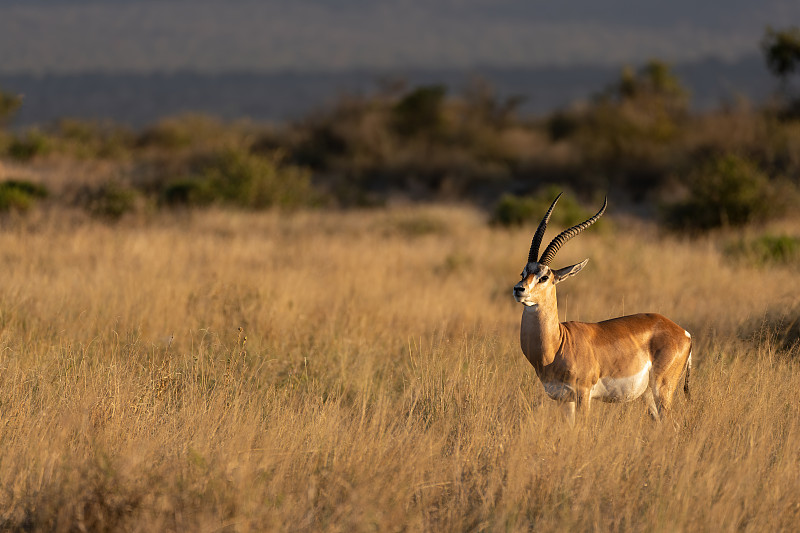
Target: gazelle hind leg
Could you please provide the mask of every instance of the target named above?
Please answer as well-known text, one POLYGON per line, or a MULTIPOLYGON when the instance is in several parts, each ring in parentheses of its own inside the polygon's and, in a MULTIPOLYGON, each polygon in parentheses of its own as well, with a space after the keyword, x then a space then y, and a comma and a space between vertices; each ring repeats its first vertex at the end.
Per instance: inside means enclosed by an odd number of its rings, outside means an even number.
POLYGON ((653 393, 654 403, 657 408, 658 413, 661 419, 671 410, 674 394, 679 385, 680 373, 672 379, 664 378, 656 380, 651 380, 655 382, 654 386, 651 386, 653 393))
POLYGON ((648 387, 643 394, 643 397, 647 405, 649 414, 655 421, 660 422, 661 420, 660 413, 655 401, 653 392, 651 387, 648 387))
POLYGON ((686 363, 684 385, 683 389, 685 395, 687 399, 691 399, 689 383, 692 365, 692 351, 690 346, 689 354, 686 363))
POLYGON ((656 378, 651 368, 649 375, 649 381, 648 386, 643 395, 650 415, 655 421, 660 422, 661 420, 661 415, 659 405, 656 400, 656 378))

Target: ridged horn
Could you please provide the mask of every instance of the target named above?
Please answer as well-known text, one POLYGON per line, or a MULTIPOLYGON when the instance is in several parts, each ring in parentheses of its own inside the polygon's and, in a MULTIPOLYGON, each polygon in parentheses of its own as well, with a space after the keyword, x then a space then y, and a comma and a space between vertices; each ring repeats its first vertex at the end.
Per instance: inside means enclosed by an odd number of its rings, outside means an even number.
POLYGON ((596 222, 603 214, 607 206, 607 196, 603 205, 599 211, 593 216, 585 221, 570 228, 562 232, 549 243, 538 262, 543 265, 549 265, 561 247, 568 241, 596 222))
POLYGON ((534 235, 531 246, 528 258, 528 262, 536 262, 538 257, 539 250, 541 242, 546 230, 550 217, 555 206, 563 192, 561 192, 554 200, 541 221, 534 235))

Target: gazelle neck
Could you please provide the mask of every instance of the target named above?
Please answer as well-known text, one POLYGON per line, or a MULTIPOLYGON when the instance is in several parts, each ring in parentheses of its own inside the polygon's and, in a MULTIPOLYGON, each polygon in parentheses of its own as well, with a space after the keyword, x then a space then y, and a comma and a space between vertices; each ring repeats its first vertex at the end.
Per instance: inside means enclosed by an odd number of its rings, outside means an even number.
POLYGON ((544 367, 552 363, 561 344, 561 326, 558 318, 557 303, 555 296, 555 290, 552 297, 531 306, 526 306, 523 311, 520 335, 521 346, 526 357, 538 372, 544 367))

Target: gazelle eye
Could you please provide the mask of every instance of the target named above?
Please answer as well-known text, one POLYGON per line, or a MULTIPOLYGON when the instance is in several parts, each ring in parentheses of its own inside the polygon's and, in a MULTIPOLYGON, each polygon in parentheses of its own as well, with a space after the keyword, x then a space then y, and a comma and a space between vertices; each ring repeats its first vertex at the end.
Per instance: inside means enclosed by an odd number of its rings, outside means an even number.
POLYGON ((544 283, 544 282, 548 281, 549 277, 548 275, 544 275, 546 276, 542 276, 539 280, 540 283, 544 283))

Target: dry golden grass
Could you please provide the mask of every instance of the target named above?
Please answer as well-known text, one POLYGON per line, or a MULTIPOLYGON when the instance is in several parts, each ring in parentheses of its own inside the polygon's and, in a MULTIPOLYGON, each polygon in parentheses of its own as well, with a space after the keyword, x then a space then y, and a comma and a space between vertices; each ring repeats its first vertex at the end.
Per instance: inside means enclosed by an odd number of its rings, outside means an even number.
POLYGON ((559 416, 518 347, 520 308, 510 296, 530 244, 531 228, 509 231, 489 228, 478 212, 457 208, 417 208, 361 213, 250 214, 215 211, 126 221, 114 227, 59 212, 3 221, 0 240, 0 529, 50 530, 199 531, 527 530, 766 531, 794 529, 800 521, 800 372, 797 349, 780 345, 768 317, 798 312, 800 286, 797 268, 757 269, 727 261, 714 238, 692 242, 661 236, 649 228, 586 233, 565 247, 556 262, 593 259, 581 274, 560 286, 561 313, 570 319, 593 320, 642 311, 660 311, 694 333, 693 401, 678 398, 671 419, 658 426, 647 417, 643 401, 622 405, 599 405, 572 430, 559 416))

